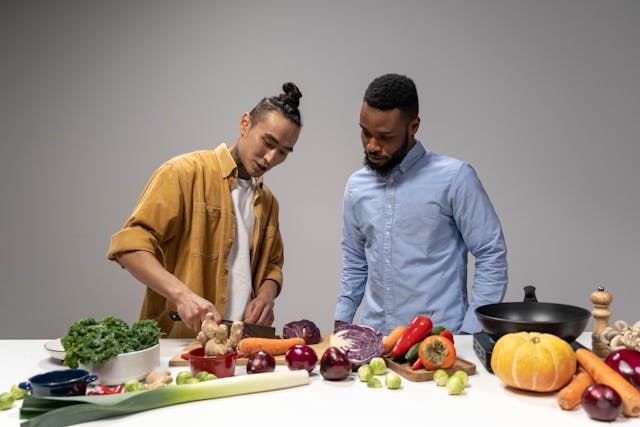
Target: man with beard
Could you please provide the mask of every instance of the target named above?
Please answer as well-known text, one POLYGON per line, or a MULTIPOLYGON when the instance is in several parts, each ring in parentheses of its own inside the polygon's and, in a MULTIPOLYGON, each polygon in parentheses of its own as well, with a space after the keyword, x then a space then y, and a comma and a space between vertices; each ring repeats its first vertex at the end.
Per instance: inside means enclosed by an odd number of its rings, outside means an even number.
POLYGON ((420 314, 429 316, 435 325, 441 325, 457 333, 473 333, 481 330, 473 310, 478 306, 502 301, 507 285, 506 248, 500 222, 482 185, 472 167, 468 163, 430 151, 415 137, 420 123, 417 92, 414 82, 404 75, 387 74, 373 80, 366 90, 360 113, 361 137, 365 154, 364 167, 353 174, 346 184, 343 205, 343 260, 340 289, 334 317, 336 325, 353 322, 356 311, 362 303, 359 323, 368 325, 387 335, 397 325, 408 325, 415 316, 420 314), (469 251, 475 258, 475 275, 469 298, 467 290, 467 256, 469 251))

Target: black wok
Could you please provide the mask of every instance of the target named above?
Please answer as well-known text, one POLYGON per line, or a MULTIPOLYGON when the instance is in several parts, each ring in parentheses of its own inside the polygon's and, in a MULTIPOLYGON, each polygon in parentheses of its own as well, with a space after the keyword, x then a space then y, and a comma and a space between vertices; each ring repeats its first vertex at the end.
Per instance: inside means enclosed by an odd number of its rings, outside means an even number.
POLYGON ((475 311, 477 317, 485 332, 495 340, 505 334, 524 331, 529 332, 537 332, 553 334, 569 342, 574 341, 586 328, 591 313, 585 309, 580 307, 562 304, 537 302, 535 295, 535 288, 531 286, 525 286, 525 300, 521 302, 513 302, 490 304, 478 307, 475 311))

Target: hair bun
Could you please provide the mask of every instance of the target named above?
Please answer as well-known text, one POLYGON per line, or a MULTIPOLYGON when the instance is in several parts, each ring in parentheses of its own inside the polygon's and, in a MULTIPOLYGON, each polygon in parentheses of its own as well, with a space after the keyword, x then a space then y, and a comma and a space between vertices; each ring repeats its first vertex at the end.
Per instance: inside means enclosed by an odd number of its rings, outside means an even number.
POLYGON ((299 104, 299 101, 302 96, 301 92, 295 84, 291 82, 285 82, 282 87, 284 93, 278 97, 283 101, 295 108, 298 108, 299 104))

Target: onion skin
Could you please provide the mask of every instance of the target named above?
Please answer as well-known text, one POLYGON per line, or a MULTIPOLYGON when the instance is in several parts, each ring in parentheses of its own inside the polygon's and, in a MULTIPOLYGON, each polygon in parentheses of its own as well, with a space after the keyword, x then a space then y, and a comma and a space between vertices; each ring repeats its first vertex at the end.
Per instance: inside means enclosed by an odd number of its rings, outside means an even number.
POLYGON ((246 368, 247 370, 247 374, 263 373, 268 372, 274 372, 276 363, 274 356, 269 352, 264 350, 260 350, 253 353, 248 357, 246 368))
POLYGON ((290 370, 299 370, 304 369, 311 373, 317 364, 318 359, 317 354, 314 349, 306 345, 294 345, 288 349, 285 355, 285 359, 287 366, 290 370))
POLYGON ((622 401, 620 396, 615 390, 604 384, 592 384, 583 394, 581 402, 582 406, 587 412, 591 418, 603 421, 614 421, 622 412, 622 401))
POLYGON ((613 351, 606 357, 605 362, 608 365, 621 375, 637 389, 640 390, 640 352, 632 349, 619 349, 613 351))
POLYGON ((336 347, 329 347, 324 352, 320 362, 320 372, 325 380, 338 381, 346 379, 349 375, 351 371, 351 364, 347 356, 343 351, 336 347))

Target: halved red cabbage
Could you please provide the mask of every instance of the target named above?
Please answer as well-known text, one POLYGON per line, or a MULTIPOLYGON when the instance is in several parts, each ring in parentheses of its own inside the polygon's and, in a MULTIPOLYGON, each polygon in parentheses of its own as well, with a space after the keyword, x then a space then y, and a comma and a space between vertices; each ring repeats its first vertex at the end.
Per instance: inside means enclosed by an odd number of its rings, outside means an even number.
POLYGON ((336 328, 330 338, 330 345, 345 351, 352 366, 352 370, 355 371, 363 364, 368 363, 372 358, 382 356, 383 354, 383 337, 381 333, 366 325, 350 324, 342 324, 336 328))
POLYGON ((321 340, 321 334, 319 328, 311 321, 303 318, 302 320, 291 322, 284 325, 283 330, 283 338, 290 338, 299 337, 304 339, 306 345, 315 344, 319 343, 321 340))

